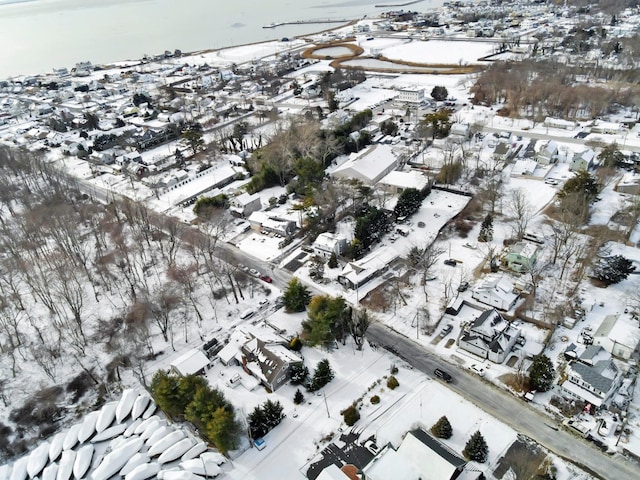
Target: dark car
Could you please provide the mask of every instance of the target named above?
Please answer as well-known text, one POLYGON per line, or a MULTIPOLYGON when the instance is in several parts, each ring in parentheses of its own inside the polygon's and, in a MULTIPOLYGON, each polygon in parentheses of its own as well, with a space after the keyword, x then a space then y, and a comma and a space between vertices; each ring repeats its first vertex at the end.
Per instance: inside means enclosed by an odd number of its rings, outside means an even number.
POLYGON ((440 369, 435 369, 434 371, 434 375, 438 378, 443 379, 446 383, 450 383, 454 380, 453 379, 450 374, 440 369))
POLYGON ((445 259, 444 262, 445 265, 452 266, 454 267, 457 266, 457 261, 453 259, 445 259))
POLYGON ((264 275, 260 275, 260 279, 267 283, 272 283, 272 281, 273 281, 271 277, 264 275))

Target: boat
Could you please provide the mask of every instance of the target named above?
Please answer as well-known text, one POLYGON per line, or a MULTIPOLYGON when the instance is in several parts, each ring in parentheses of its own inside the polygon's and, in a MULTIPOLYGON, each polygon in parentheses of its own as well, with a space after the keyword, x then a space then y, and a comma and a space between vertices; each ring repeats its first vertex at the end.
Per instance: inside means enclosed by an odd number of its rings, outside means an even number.
POLYGON ((182 461, 190 460, 198 456, 202 453, 206 451, 208 447, 205 441, 201 441, 195 445, 184 454, 181 458, 182 461))
POLYGON ((160 417, 156 416, 153 416, 141 422, 141 423, 134 431, 134 435, 139 435, 143 433, 147 426, 151 423, 155 421, 160 420, 160 417))
POLYGON ((66 450, 62 452, 62 456, 59 463, 59 467, 57 473, 56 480, 67 480, 71 477, 76 456, 76 452, 72 450, 66 450))
POLYGON ((117 423, 121 423, 131 412, 134 403, 138 396, 138 392, 133 389, 125 389, 122 394, 121 398, 117 405, 115 415, 115 419, 117 423))
POLYGON ((151 477, 155 477, 160 470, 161 466, 157 463, 147 463, 139 465, 133 469, 130 473, 125 476, 125 480, 144 480, 151 477))
POLYGON ((102 460, 100 464, 93 472, 91 476, 91 480, 106 480, 113 476, 122 469, 122 468, 130 459, 134 455, 139 451, 143 444, 143 441, 139 438, 133 438, 117 449, 106 455, 102 460))
POLYGON ((150 462, 150 458, 144 453, 140 452, 132 456, 119 472, 119 477, 124 477, 134 469, 138 466, 150 462))
POLYGON ((138 426, 142 423, 142 419, 138 418, 129 425, 125 430, 123 434, 124 437, 127 438, 131 437, 138 426))
POLYGON ((142 419, 146 419, 152 416, 155 412, 157 408, 155 403, 152 400, 142 415, 142 419))
POLYGON ((158 441, 165 437, 169 434, 176 430, 171 426, 163 426, 155 424, 149 426, 143 435, 141 435, 141 439, 147 436, 145 444, 150 447, 154 445, 158 441), (150 435, 146 436, 147 432, 150 432, 150 435))
POLYGON ((78 433, 78 440, 81 444, 86 442, 91 436, 95 434, 95 428, 97 420, 100 414, 100 411, 93 411, 86 415, 80 429, 78 433))
POLYGON ((101 407, 100 414, 96 422, 96 432, 99 433, 101 432, 111 425, 115 417, 115 413, 117 406, 117 402, 110 402, 101 407))
POLYGON ((143 440, 147 441, 160 429, 166 427, 166 421, 158 419, 148 424, 146 428, 139 435, 143 440))
POLYGON ((39 474, 44 468, 47 464, 49 459, 48 453, 50 445, 50 442, 44 442, 31 452, 27 465, 27 473, 29 478, 33 478, 39 474))
POLYGON ((186 461, 180 462, 180 466, 183 470, 188 471, 192 473, 205 476, 209 478, 214 477, 222 473, 222 469, 213 461, 209 460, 204 460, 201 458, 195 458, 186 461))
MULTIPOLYGON (((41 476, 41 480, 56 480, 59 467, 57 463, 52 463, 44 469, 41 476)), ((0 478, 4 478, 1 476, 0 474, 0 478)))
POLYGON ((149 405, 151 401, 151 397, 146 394, 142 394, 136 398, 132 407, 131 414, 132 419, 135 420, 141 416, 145 412, 149 405))
POLYGON ((221 453, 217 452, 207 452, 200 455, 200 458, 206 461, 212 461, 216 463, 218 465, 220 465, 226 462, 228 460, 221 453))
POLYGON ((202 477, 191 472, 183 470, 169 470, 167 471, 162 471, 158 473, 158 478, 164 480, 204 480, 202 477))
POLYGON ((25 480, 27 476, 27 465, 29 460, 29 456, 24 456, 17 460, 13 465, 9 479, 10 480, 25 480))
POLYGON ((54 436, 51 441, 48 454, 49 456, 49 461, 52 462, 56 461, 60 456, 62 452, 64 439, 66 435, 66 432, 60 432, 54 436))
POLYGON ((158 459, 158 463, 162 465, 178 459, 191 448, 197 443, 192 438, 184 438, 163 452, 158 459))
POLYGON ((81 428, 82 424, 79 423, 72 426, 67 432, 64 438, 63 443, 63 450, 69 450, 73 448, 78 442, 78 434, 81 428))
POLYGON ((91 462, 94 453, 94 449, 93 445, 89 444, 85 445, 78 450, 73 467, 73 476, 78 480, 82 479, 87 472, 91 464, 91 462))
POLYGON ((127 427, 126 424, 120 423, 121 424, 116 424, 104 430, 96 435, 91 441, 92 443, 96 443, 104 441, 109 440, 115 437, 123 434, 127 427))
POLYGON ((149 449, 148 454, 151 457, 153 457, 160 454, 184 438, 186 436, 182 431, 178 430, 171 433, 156 443, 149 449))

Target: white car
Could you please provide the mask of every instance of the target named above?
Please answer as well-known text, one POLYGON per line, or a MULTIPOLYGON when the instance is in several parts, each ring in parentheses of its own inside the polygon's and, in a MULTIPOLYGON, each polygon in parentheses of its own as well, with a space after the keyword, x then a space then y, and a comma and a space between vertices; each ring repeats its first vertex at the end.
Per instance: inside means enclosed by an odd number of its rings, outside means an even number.
POLYGON ((483 366, 476 364, 472 364, 469 368, 470 368, 470 370, 476 373, 480 376, 484 376, 485 374, 485 369, 483 366))

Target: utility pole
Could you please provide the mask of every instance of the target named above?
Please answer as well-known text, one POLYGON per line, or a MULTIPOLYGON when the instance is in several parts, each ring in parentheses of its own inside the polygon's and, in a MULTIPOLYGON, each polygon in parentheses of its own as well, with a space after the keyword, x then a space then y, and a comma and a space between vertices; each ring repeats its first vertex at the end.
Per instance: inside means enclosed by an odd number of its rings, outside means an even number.
POLYGON ((327 412, 328 418, 331 418, 326 397, 326 394, 323 390, 323 394, 325 405, 327 412))

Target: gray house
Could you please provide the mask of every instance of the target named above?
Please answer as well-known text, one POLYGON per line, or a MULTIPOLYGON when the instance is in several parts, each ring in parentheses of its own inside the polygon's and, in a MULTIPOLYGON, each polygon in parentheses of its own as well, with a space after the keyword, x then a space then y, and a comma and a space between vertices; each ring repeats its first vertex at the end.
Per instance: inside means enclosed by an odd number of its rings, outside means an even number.
POLYGON ((286 383, 289 379, 289 366, 295 363, 300 363, 304 360, 280 343, 268 343, 257 338, 253 338, 241 347, 241 351, 243 355, 243 368, 249 371, 269 390, 274 391, 286 383))
POLYGON ((459 347, 480 357, 485 358, 495 363, 502 363, 511 351, 517 340, 520 335, 520 329, 516 327, 511 323, 506 321, 495 309, 491 309, 485 311, 468 326, 459 340, 459 347))

